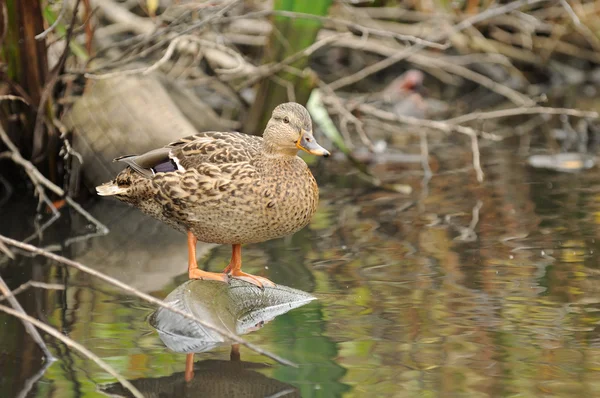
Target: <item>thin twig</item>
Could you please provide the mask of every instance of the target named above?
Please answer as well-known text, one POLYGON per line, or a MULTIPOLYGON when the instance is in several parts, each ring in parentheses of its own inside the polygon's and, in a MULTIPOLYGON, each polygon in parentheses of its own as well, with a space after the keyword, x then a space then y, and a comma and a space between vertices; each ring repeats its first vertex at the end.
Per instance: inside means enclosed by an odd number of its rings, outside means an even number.
MULTIPOLYGON (((465 20, 451 27, 449 31, 438 34, 436 33, 434 38, 427 38, 427 40, 435 42, 450 38, 454 34, 459 32, 477 23, 490 18, 510 12, 526 5, 530 5, 548 0, 523 0, 512 2, 504 6, 489 9, 483 12, 465 20)), ((392 56, 378 62, 351 75, 342 78, 329 84, 332 89, 337 90, 343 87, 357 82, 380 70, 386 68, 403 59, 414 54, 425 47, 423 43, 418 43, 392 55, 392 56)), ((497 87, 494 82, 484 76, 474 72, 461 68, 454 67, 452 72, 477 82, 491 89, 497 87)), ((512 92, 513 90, 506 88, 506 90, 499 89, 505 94, 508 93, 511 100, 518 104, 529 104, 525 99, 519 98, 512 92)), ((368 44, 363 46, 367 48, 368 44)))
POLYGON ((567 12, 569 16, 573 22, 575 26, 581 26, 582 24, 579 18, 572 8, 566 0, 559 0, 560 3, 567 12))
POLYGON ((361 104, 356 106, 362 113, 371 115, 380 119, 390 121, 403 123, 415 126, 426 127, 442 131, 448 133, 455 131, 470 137, 473 155, 473 166, 476 172, 477 180, 482 183, 484 175, 480 162, 480 156, 477 136, 482 136, 486 133, 465 126, 455 125, 443 122, 430 120, 420 119, 413 117, 387 112, 366 104, 361 104))
MULTIPOLYGON (((25 329, 42 351, 45 357, 48 362, 54 362, 56 359, 51 353, 47 347, 43 339, 37 330, 27 321, 22 319, 22 322, 25 328, 25 329)), ((25 311, 18 301, 12 294, 1 275, 0 276, 0 291, 9 302, 12 307, 13 307, 15 312, 26 315, 25 311)))
MULTIPOLYGON (((335 41, 334 45, 341 47, 345 47, 363 50, 381 55, 387 58, 378 62, 351 75, 339 79, 329 84, 337 90, 342 87, 355 83, 382 69, 382 67, 389 67, 393 63, 391 58, 396 61, 405 58, 410 62, 429 68, 438 68, 477 83, 505 97, 520 106, 532 106, 536 103, 525 95, 507 86, 502 85, 482 74, 474 71, 436 55, 429 55, 416 52, 418 51, 417 45, 400 50, 376 39, 370 40, 366 42, 354 37, 346 37, 335 41)), ((326 36, 332 34, 329 32, 321 32, 320 36, 326 36)))
POLYGON ((0 2, 0 12, 3 14, 1 15, 2 21, 2 32, 0 32, 0 47, 3 47, 4 41, 5 41, 8 30, 8 12, 5 1, 0 2))
POLYGON ((86 266, 80 263, 55 254, 34 246, 0 235, 0 241, 5 243, 64 264, 96 277, 148 302, 167 309, 175 313, 200 324, 201 325, 222 335, 235 342, 245 346, 259 354, 263 355, 270 358, 279 363, 290 366, 297 367, 295 364, 255 345, 220 327, 213 325, 202 320, 189 313, 176 308, 158 299, 140 291, 120 281, 100 272, 86 266))
POLYGON ((0 95, 0 101, 8 100, 11 101, 19 101, 24 103, 28 105, 30 105, 24 98, 20 96, 10 95, 0 95))
POLYGON ((140 74, 147 75, 155 71, 167 62, 172 57, 175 50, 182 40, 187 40, 192 41, 204 46, 220 50, 232 56, 237 61, 238 65, 232 68, 227 69, 221 68, 214 70, 219 73, 234 74, 240 72, 246 64, 242 56, 229 48, 210 41, 201 39, 197 37, 189 35, 186 35, 175 38, 170 44, 162 57, 150 66, 140 68, 124 70, 120 70, 103 74, 86 73, 83 75, 87 78, 97 80, 101 80, 113 78, 119 76, 126 76, 140 74))
POLYGON ((5 244, 0 242, 0 252, 4 253, 7 256, 11 259, 14 260, 15 258, 14 254, 12 252, 5 244))
POLYGON ((59 340, 69 347, 74 349, 93 361, 100 367, 115 378, 128 390, 136 397, 141 398, 145 398, 132 384, 109 365, 96 355, 81 344, 66 336, 50 326, 24 313, 12 309, 3 305, 0 305, 0 310, 8 314, 16 317, 31 324, 59 340))
POLYGON ((336 18, 298 12, 279 10, 263 10, 245 14, 241 16, 236 16, 223 18, 218 22, 225 23, 241 18, 258 18, 273 15, 291 18, 316 20, 325 23, 329 22, 334 25, 346 27, 350 30, 355 30, 360 32, 364 35, 370 35, 393 38, 402 41, 411 42, 428 47, 444 50, 449 47, 449 43, 440 43, 431 41, 412 35, 403 34, 383 29, 378 29, 359 24, 354 22, 336 18))
MULTIPOLYGON (((417 46, 412 46, 397 52, 391 56, 368 66, 353 74, 341 78, 329 84, 330 88, 334 91, 364 79, 369 76, 394 64, 414 53, 422 48, 417 46)), ((365 48, 369 44, 365 43, 365 48)))
POLYGON ((65 36, 65 47, 63 52, 59 58, 58 62, 51 73, 43 90, 41 96, 37 110, 33 135, 35 137, 41 137, 43 127, 46 116, 44 109, 48 104, 63 67, 69 54, 70 44, 75 26, 75 22, 77 17, 77 13, 79 6, 81 0, 75 0, 72 17, 65 36))
POLYGON ((51 191, 60 197, 65 199, 67 203, 73 207, 80 214, 89 221, 94 224, 99 233, 104 235, 108 233, 108 228, 86 211, 70 197, 65 194, 64 190, 53 183, 44 176, 39 171, 33 164, 22 157, 18 149, 10 139, 0 125, 0 140, 4 142, 9 149, 11 154, 11 159, 17 164, 23 167, 30 178, 36 189, 41 196, 51 209, 56 210, 44 191, 42 186, 51 191))
POLYGON ((455 125, 476 120, 484 120, 505 117, 520 115, 542 114, 559 115, 563 115, 586 118, 596 119, 600 117, 599 113, 594 111, 585 111, 576 109, 562 108, 554 108, 538 106, 539 107, 521 107, 484 112, 475 112, 449 119, 442 121, 445 123, 455 125))
POLYGON ((35 36, 36 41, 37 40, 42 40, 51 32, 56 28, 61 21, 66 11, 67 7, 67 0, 62 0, 61 7, 61 9, 56 19, 47 29, 40 33, 35 36))
POLYGON ((501 6, 490 8, 480 13, 466 19, 455 25, 453 31, 458 32, 485 20, 512 12, 526 6, 530 6, 539 3, 544 2, 549 0, 519 0, 517 1, 513 1, 501 6))
POLYGON ((264 79, 282 70, 287 66, 303 58, 311 55, 319 49, 331 43, 343 38, 352 36, 352 34, 348 32, 345 33, 335 34, 317 41, 308 47, 296 53, 291 55, 279 62, 260 66, 255 74, 235 89, 239 90, 243 88, 252 86, 264 79))
POLYGON ((363 144, 373 152, 374 150, 374 146, 372 141, 366 133, 363 122, 350 112, 343 104, 340 98, 335 94, 333 89, 322 81, 319 79, 319 86, 325 95, 323 100, 333 106, 340 115, 341 119, 340 123, 342 127, 342 131, 347 133, 347 126, 348 122, 352 122, 356 128, 356 129, 363 144))
POLYGON ((130 48, 130 52, 138 50, 155 39, 162 38, 138 53, 105 63, 105 64, 87 71, 87 73, 94 73, 100 70, 104 69, 108 66, 113 69, 119 66, 131 63, 135 59, 147 56, 157 49, 162 47, 165 43, 170 42, 178 37, 189 34, 194 31, 199 29, 210 23, 213 23, 215 19, 221 18, 236 5, 241 1, 239 0, 232 0, 222 6, 220 10, 207 16, 200 21, 191 25, 179 32, 175 32, 171 34, 172 30, 170 26, 166 28, 156 30, 150 34, 144 34, 141 41, 130 48))

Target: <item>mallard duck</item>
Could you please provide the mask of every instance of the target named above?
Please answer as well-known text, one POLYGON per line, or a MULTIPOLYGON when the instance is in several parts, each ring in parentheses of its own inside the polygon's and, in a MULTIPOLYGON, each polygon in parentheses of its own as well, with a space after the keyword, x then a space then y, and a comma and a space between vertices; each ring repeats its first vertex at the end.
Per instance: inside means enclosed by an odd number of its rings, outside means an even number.
POLYGON ((316 142, 312 132, 312 123, 309 113, 302 105, 289 102, 275 108, 261 138, 235 132, 208 132, 198 133, 141 155, 129 155, 114 159, 129 165, 115 179, 96 188, 98 195, 115 197, 187 234, 188 250, 188 274, 190 279, 206 279, 226 282, 232 277, 244 280, 261 287, 265 284, 274 285, 268 279, 241 272, 241 245, 269 240, 292 234, 308 224, 316 210, 318 202, 318 186, 306 163, 296 155, 299 149, 315 155, 328 157, 330 153, 316 142), (203 242, 232 245, 231 261, 222 273, 207 272, 198 268, 195 251, 198 239, 203 242))

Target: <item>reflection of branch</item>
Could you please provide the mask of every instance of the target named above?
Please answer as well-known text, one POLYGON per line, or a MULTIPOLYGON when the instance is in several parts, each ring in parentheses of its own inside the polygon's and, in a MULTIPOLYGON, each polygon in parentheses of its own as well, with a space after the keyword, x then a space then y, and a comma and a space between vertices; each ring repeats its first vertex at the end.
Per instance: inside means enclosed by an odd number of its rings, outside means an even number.
POLYGON ((85 347, 46 324, 24 313, 16 311, 3 305, 0 305, 0 310, 8 314, 16 317, 20 319, 25 323, 27 322, 44 331, 65 344, 65 345, 78 351, 86 357, 92 360, 100 367, 115 378, 128 390, 136 397, 140 398, 144 398, 142 394, 127 380, 109 365, 92 352, 85 347))
POLYGON ((175 313, 200 324, 208 329, 212 330, 237 343, 241 344, 258 353, 268 357, 281 364, 292 366, 298 366, 293 363, 253 344, 222 328, 215 326, 204 321, 187 312, 178 309, 172 306, 167 304, 163 301, 151 296, 136 289, 131 286, 84 265, 80 263, 55 254, 34 246, 17 241, 0 235, 0 241, 10 245, 53 260, 72 267, 102 280, 148 302, 167 309, 175 313))
MULTIPOLYGON (((55 290, 64 290, 66 286, 58 284, 52 284, 30 280, 28 282, 24 283, 17 288, 11 291, 9 296, 4 295, 0 297, 0 302, 6 299, 10 296, 15 296, 21 293, 26 290, 30 287, 35 287, 44 289, 55 290)), ((4 243, 0 243, 1 246, 4 243)))
POLYGON ((48 361, 42 366, 38 372, 26 380, 23 387, 19 393, 15 398, 26 398, 33 387, 43 376, 48 368, 53 364, 48 361))
MULTIPOLYGON (((47 361, 52 362, 56 360, 50 352, 41 336, 35 328, 27 321, 22 319, 22 322, 26 330, 35 342, 40 348, 44 354, 47 361)), ((13 307, 15 312, 26 315, 25 311, 18 301, 12 294, 10 290, 1 275, 0 278, 0 291, 9 302, 12 307, 13 307)))
MULTIPOLYGON (((462 134, 469 136, 471 140, 473 156, 473 166, 476 172, 478 182, 483 181, 484 174, 480 162, 480 157, 477 136, 485 137, 486 133, 478 131, 468 127, 457 125, 452 125, 444 122, 420 119, 414 117, 406 116, 380 110, 370 105, 365 104, 361 104, 356 106, 362 113, 367 114, 383 120, 403 123, 415 126, 426 127, 442 131, 448 133, 455 131, 462 134)), ((495 135, 487 133, 491 138, 495 135)))
MULTIPOLYGON (((464 227, 456 225, 452 225, 459 230, 460 235, 454 239, 467 242, 472 242, 477 240, 477 233, 475 232, 475 228, 479 221, 479 214, 480 210, 483 205, 483 201, 478 200, 476 204, 472 210, 472 218, 470 223, 468 227, 464 227)), ((450 225, 454 224, 451 221, 451 215, 447 215, 445 218, 450 225)))

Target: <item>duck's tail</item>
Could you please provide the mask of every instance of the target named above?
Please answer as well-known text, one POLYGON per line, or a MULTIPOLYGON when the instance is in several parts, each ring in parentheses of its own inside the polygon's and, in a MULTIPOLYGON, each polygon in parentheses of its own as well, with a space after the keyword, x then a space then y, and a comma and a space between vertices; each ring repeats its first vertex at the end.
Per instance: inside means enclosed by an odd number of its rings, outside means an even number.
POLYGON ((104 196, 123 195, 127 193, 128 189, 127 187, 119 187, 115 181, 111 181, 96 187, 97 194, 100 196, 104 196))

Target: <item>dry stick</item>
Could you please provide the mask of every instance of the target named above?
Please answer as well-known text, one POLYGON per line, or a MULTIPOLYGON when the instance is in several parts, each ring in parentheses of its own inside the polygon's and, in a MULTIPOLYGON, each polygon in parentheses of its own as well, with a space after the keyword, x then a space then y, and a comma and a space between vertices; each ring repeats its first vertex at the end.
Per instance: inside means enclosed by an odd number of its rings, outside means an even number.
MULTIPOLYGON (((330 88, 335 91, 341 88, 357 82, 369 76, 394 64, 407 57, 411 54, 421 49, 421 45, 414 45, 416 46, 409 47, 392 55, 380 61, 370 65, 353 74, 341 78, 329 84, 330 88)), ((365 47, 369 44, 365 43, 365 47)))
MULTIPOLYGON (((526 105, 530 106, 536 104, 530 98, 506 86, 502 86, 486 76, 471 70, 461 65, 453 63, 438 57, 417 53, 417 46, 408 47, 399 52, 384 43, 375 40, 365 43, 360 39, 352 37, 350 38, 342 38, 335 43, 337 46, 357 49, 361 49, 387 57, 382 60, 352 75, 347 76, 330 83, 330 87, 346 86, 352 84, 385 67, 390 66, 392 57, 396 62, 400 58, 408 58, 409 61, 429 68, 433 67, 449 71, 454 74, 473 81, 509 99, 518 105, 526 105)), ((322 32, 326 35, 331 34, 328 32, 322 32)))
POLYGON ((413 42, 428 47, 444 50, 449 47, 449 43, 445 43, 441 44, 436 42, 430 41, 411 35, 398 33, 387 30, 374 28, 366 26, 353 22, 342 19, 298 12, 279 10, 262 10, 238 16, 224 18, 220 21, 225 22, 241 18, 258 18, 273 15, 282 16, 290 18, 317 20, 321 22, 329 22, 335 25, 343 26, 349 29, 354 29, 359 31, 364 35, 372 35, 384 37, 388 37, 403 41, 413 42))
POLYGON ((329 100, 330 104, 336 109, 341 118, 342 131, 345 132, 344 136, 349 135, 347 129, 347 123, 352 122, 356 129, 363 144, 369 148, 369 150, 374 151, 374 147, 373 143, 366 133, 363 122, 361 121, 346 108, 330 86, 326 84, 321 80, 319 80, 319 86, 326 96, 324 99, 329 100))
POLYGON ((24 313, 19 312, 0 304, 0 310, 10 315, 20 318, 23 322, 27 322, 31 324, 59 340, 69 347, 74 349, 93 361, 104 370, 115 378, 128 390, 136 397, 143 398, 145 397, 127 380, 109 365, 92 352, 85 347, 46 324, 24 313))
POLYGON ((558 0, 562 6, 567 12, 573 23, 577 31, 585 37, 591 45, 593 47, 598 51, 598 49, 600 46, 600 41, 596 35, 586 24, 581 21, 569 3, 565 0, 558 0))
POLYGON ((600 117, 599 113, 594 111, 587 111, 565 108, 554 108, 538 106, 538 107, 523 108, 523 107, 498 110, 486 112, 475 112, 449 119, 443 121, 444 123, 453 124, 460 124, 475 120, 483 120, 497 118, 520 115, 539 114, 564 115, 577 117, 598 119, 600 117))
POLYGON ((235 68, 229 69, 215 69, 216 72, 221 73, 235 73, 242 69, 245 63, 243 57, 238 53, 225 46, 220 45, 210 41, 201 39, 197 37, 189 35, 185 35, 176 38, 171 42, 163 56, 151 66, 133 69, 111 72, 99 75, 90 73, 85 73, 84 76, 91 79, 98 80, 108 79, 120 76, 136 75, 137 74, 147 75, 155 71, 167 62, 172 56, 178 44, 184 39, 192 41, 205 46, 218 49, 228 54, 237 59, 238 64, 235 68))
POLYGON ((8 12, 5 0, 0 3, 0 13, 2 14, 1 19, 2 17, 2 31, 0 34, 0 47, 3 47, 4 41, 5 41, 8 30, 8 12))
POLYGON ((282 70, 288 65, 293 63, 305 57, 309 56, 322 47, 339 39, 352 36, 352 34, 348 32, 344 33, 334 34, 318 41, 308 47, 289 56, 283 60, 277 63, 264 65, 260 67, 256 74, 236 88, 238 91, 243 88, 249 87, 274 74, 282 70))
POLYGON ((549 0, 520 0, 518 1, 513 1, 505 5, 493 8, 490 8, 483 12, 475 15, 464 20, 454 26, 454 31, 458 32, 466 28, 488 19, 501 15, 507 14, 520 8, 526 6, 528 6, 547 1, 549 0))
MULTIPOLYGON (((372 74, 390 66, 416 52, 424 48, 424 44, 416 44, 368 67, 356 73, 339 79, 331 83, 330 86, 333 90, 337 90, 348 85, 355 83, 367 77, 372 74)), ((465 29, 476 23, 495 16, 510 12, 523 6, 537 3, 548 0, 523 0, 510 3, 505 6, 489 9, 470 18, 468 18, 452 27, 449 32, 443 33, 437 38, 431 41, 437 41, 449 38, 453 34, 465 29)), ((472 71, 470 76, 477 75, 482 76, 472 71)), ((466 73, 463 71, 462 77, 471 78, 463 75, 466 73)), ((486 82, 489 89, 490 83, 486 82)), ((455 72, 458 68, 453 68, 455 72)), ((486 80, 478 79, 484 81, 486 80)))
MULTIPOLYGON (((51 353, 47 347, 43 339, 36 329, 28 322, 22 319, 22 322, 25 328, 25 329, 42 351, 47 361, 54 362, 56 359, 51 353)), ((0 278, 0 291, 9 302, 16 312, 26 315, 25 311, 18 301, 12 294, 9 288, 6 284, 1 275, 0 278)))
POLYGON ((146 301, 169 310, 175 313, 200 324, 201 325, 222 335, 235 342, 241 344, 258 353, 272 359, 280 364, 297 367, 297 365, 249 342, 226 330, 202 320, 187 312, 178 309, 169 305, 164 302, 138 290, 120 281, 77 262, 55 254, 34 246, 17 241, 0 235, 0 241, 12 246, 37 254, 72 267, 98 278, 140 298, 146 301))
POLYGON ((11 259, 14 260, 15 258, 14 254, 3 243, 0 243, 0 252, 4 253, 7 256, 11 259))
MULTIPOLYGON (((43 176, 33 164, 22 157, 17 147, 12 142, 0 125, 0 140, 6 144, 11 153, 11 159, 16 163, 23 167, 31 179, 33 184, 40 187, 43 186, 57 195, 65 198, 66 202, 74 208, 79 213, 90 222, 93 223, 99 232, 104 235, 108 233, 108 228, 86 211, 76 202, 69 196, 66 196, 64 190, 53 183, 43 176)), ((50 204, 50 209, 55 208, 49 200, 41 188, 41 192, 46 199, 50 204)))
POLYGON ((507 86, 498 83, 488 77, 460 65, 454 64, 445 60, 432 57, 430 59, 430 65, 436 67, 436 66, 446 70, 452 73, 477 83, 505 97, 515 104, 521 106, 532 106, 536 104, 533 100, 521 93, 507 86))
POLYGON ((110 64, 105 64, 88 71, 89 72, 95 72, 109 66, 113 68, 129 63, 139 57, 143 57, 148 55, 168 41, 171 41, 179 37, 187 34, 202 27, 207 24, 212 23, 214 19, 223 17, 223 15, 241 1, 239 0, 232 0, 224 5, 221 9, 198 22, 191 25, 180 32, 176 32, 172 35, 167 35, 170 32, 169 27, 157 30, 148 36, 145 41, 140 42, 135 46, 139 46, 149 42, 153 39, 159 36, 166 36, 166 39, 161 39, 139 53, 119 60, 111 61, 110 64))
POLYGON ((381 110, 366 104, 361 104, 356 107, 363 113, 371 115, 377 118, 384 120, 403 123, 415 126, 426 127, 449 133, 453 131, 469 136, 471 140, 473 155, 473 166, 476 172, 477 180, 483 182, 484 175, 480 161, 480 155, 478 143, 478 135, 483 135, 483 133, 468 127, 458 125, 454 125, 443 122, 421 119, 403 115, 397 115, 393 113, 381 110))
POLYGON ((69 53, 71 38, 73 37, 73 33, 75 26, 75 21, 77 17, 77 13, 79 6, 81 0, 75 0, 72 17, 65 36, 65 48, 59 59, 57 64, 52 71, 48 80, 43 89, 37 110, 33 133, 34 139, 42 134, 43 125, 46 118, 44 111, 44 109, 49 103, 53 91, 66 60, 69 53))

